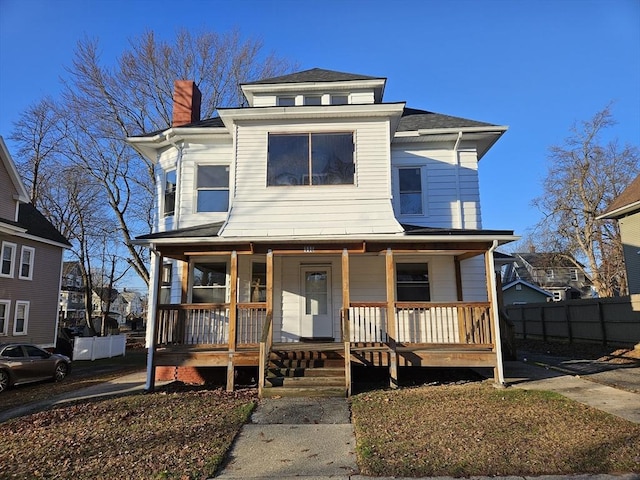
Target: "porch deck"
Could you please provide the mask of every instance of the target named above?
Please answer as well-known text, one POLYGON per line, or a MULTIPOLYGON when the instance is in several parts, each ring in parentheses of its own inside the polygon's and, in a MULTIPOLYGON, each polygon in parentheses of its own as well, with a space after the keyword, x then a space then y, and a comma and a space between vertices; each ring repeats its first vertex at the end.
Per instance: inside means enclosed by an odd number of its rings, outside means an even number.
POLYGON ((155 336, 154 366, 223 367, 228 369, 228 390, 233 388, 234 367, 258 367, 261 393, 268 373, 270 358, 277 352, 310 360, 330 353, 333 359, 341 359, 345 371, 344 378, 346 395, 350 393, 352 365, 390 368, 391 385, 397 384, 398 367, 410 366, 431 367, 496 367, 497 360, 489 303, 483 302, 426 303, 409 303, 395 302, 391 314, 386 302, 350 303, 349 308, 342 311, 341 333, 334 342, 274 342, 272 316, 267 314, 267 306, 262 303, 237 304, 235 310, 228 304, 201 304, 159 305, 155 336))

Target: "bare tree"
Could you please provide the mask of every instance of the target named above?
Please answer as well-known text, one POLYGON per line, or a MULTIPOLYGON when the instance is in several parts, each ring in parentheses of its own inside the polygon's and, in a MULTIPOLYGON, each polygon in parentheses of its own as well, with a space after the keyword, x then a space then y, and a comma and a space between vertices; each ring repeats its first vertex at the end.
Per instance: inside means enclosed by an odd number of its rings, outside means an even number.
POLYGON ((550 147, 548 171, 543 184, 543 194, 534 200, 534 204, 546 215, 536 226, 537 242, 542 249, 563 255, 590 276, 595 289, 602 298, 626 293, 627 287, 621 239, 617 224, 596 219, 606 209, 613 199, 620 194, 636 175, 640 164, 640 157, 637 146, 626 145, 621 148, 616 139, 604 144, 601 139, 603 131, 615 125, 609 105, 591 119, 573 127, 570 135, 563 144, 550 147))
MULTIPOLYGON (((131 242, 136 235, 150 233, 152 226, 152 210, 155 187, 154 166, 125 143, 125 137, 165 129, 171 125, 173 85, 176 79, 191 79, 197 83, 203 98, 201 111, 203 118, 213 117, 218 106, 240 106, 242 99, 239 83, 282 74, 293 68, 288 62, 273 55, 263 55, 261 41, 243 40, 238 31, 222 34, 206 32, 195 35, 185 29, 177 33, 172 43, 160 40, 151 30, 130 42, 130 48, 108 65, 102 61, 98 41, 85 38, 79 42, 64 85, 62 100, 57 103, 47 98, 22 116, 12 136, 20 145, 19 153, 30 178, 32 197, 39 208, 44 206, 45 191, 61 183, 61 173, 68 167, 85 181, 71 186, 91 185, 100 188, 99 200, 109 208, 102 211, 102 222, 115 227, 120 244, 127 254, 118 256, 130 266, 144 282, 149 283, 147 251, 131 242)), ((58 210, 59 219, 56 225, 65 229, 67 236, 78 240, 77 254, 91 285, 91 263, 94 222, 76 210, 72 213, 81 216, 66 224, 65 215, 73 216, 71 211, 65 213, 62 203, 44 209, 58 210)), ((83 205, 80 192, 67 192, 76 208, 95 209, 98 203, 83 205)))

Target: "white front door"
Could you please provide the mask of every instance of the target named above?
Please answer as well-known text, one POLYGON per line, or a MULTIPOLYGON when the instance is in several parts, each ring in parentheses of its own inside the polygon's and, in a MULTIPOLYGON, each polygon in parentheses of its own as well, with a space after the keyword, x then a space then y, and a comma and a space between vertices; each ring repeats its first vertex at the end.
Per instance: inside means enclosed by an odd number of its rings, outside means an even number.
POLYGON ((302 293, 301 302, 301 321, 300 330, 302 338, 333 338, 333 313, 331 297, 331 266, 303 266, 301 269, 301 289, 302 293))

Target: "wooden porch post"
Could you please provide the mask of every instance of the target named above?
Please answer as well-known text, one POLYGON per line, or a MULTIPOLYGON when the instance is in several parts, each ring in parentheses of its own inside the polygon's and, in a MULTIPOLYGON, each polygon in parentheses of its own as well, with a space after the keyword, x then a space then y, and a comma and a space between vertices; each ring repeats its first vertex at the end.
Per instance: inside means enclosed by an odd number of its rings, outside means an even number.
POLYGON ((398 388, 398 370, 396 344, 396 322, 395 299, 395 269, 392 249, 388 248, 386 254, 386 283, 387 305, 387 333, 389 338, 390 356, 390 362, 389 366, 390 372, 390 388, 398 388))
POLYGON ((231 269, 230 282, 229 322, 228 341, 228 347, 229 355, 227 371, 227 380, 226 391, 234 391, 235 370, 234 365, 234 359, 237 342, 236 328, 237 320, 237 295, 238 273, 238 264, 237 253, 234 249, 231 254, 231 260, 230 265, 231 269))
POLYGON ((350 302, 350 285, 349 254, 347 249, 345 248, 342 253, 342 285, 343 307, 342 311, 343 331, 343 335, 345 362, 345 378, 346 394, 348 398, 351 394, 351 383, 350 338, 350 320, 349 316, 350 302))
POLYGON ((269 330, 266 332, 262 332, 261 336, 259 356, 259 364, 258 387, 259 397, 262 398, 264 388, 265 384, 269 351, 272 345, 273 325, 273 279, 274 275, 273 262, 273 253, 270 249, 266 256, 266 323, 264 326, 269 330))
POLYGON ((152 267, 153 274, 151 278, 149 296, 148 302, 149 310, 147 319, 148 323, 147 328, 147 342, 148 346, 147 359, 147 369, 145 390, 151 392, 155 389, 155 352, 157 344, 158 309, 160 285, 162 281, 162 255, 152 247, 151 249, 152 267))
MULTIPOLYGON (((269 250, 266 257, 266 313, 267 317, 273 319, 273 310, 274 300, 273 296, 274 292, 273 288, 274 286, 274 259, 272 250, 269 250)), ((268 345, 271 346, 273 342, 273 322, 272 320, 268 340, 268 345)))
POLYGON ((494 369, 494 381, 500 385, 504 385, 504 375, 502 357, 501 333, 499 317, 499 309, 497 301, 497 293, 496 278, 494 270, 494 263, 493 250, 498 246, 498 242, 494 240, 493 245, 484 253, 485 261, 485 267, 487 290, 488 298, 490 305, 490 312, 491 330, 493 334, 494 349, 496 356, 496 365, 494 369))

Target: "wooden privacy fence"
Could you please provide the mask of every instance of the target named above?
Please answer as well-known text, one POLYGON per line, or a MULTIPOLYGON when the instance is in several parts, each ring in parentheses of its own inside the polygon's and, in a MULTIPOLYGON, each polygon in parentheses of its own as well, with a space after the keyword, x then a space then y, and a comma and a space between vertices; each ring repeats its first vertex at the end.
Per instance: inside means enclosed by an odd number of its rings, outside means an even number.
POLYGON ((505 306, 505 311, 514 325, 516 338, 541 339, 545 341, 594 342, 605 344, 634 345, 640 342, 640 295, 622 297, 574 300, 559 302, 523 304, 505 306))

